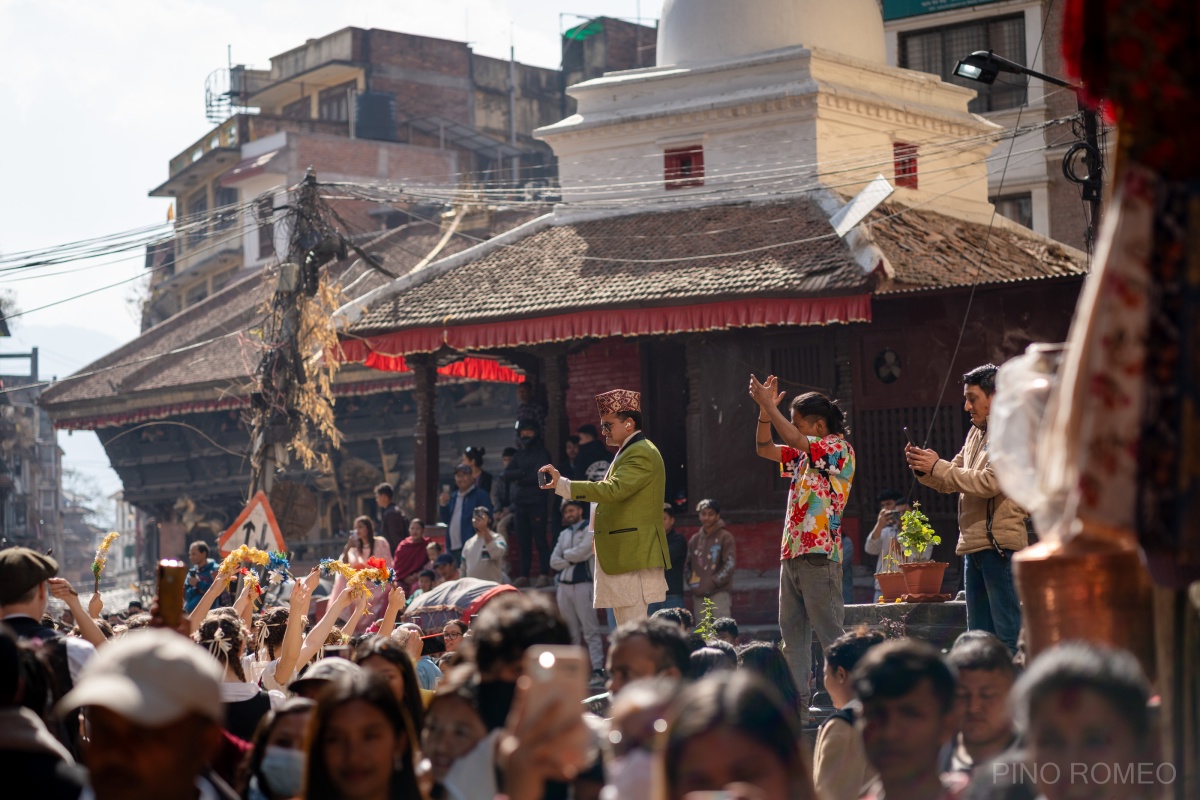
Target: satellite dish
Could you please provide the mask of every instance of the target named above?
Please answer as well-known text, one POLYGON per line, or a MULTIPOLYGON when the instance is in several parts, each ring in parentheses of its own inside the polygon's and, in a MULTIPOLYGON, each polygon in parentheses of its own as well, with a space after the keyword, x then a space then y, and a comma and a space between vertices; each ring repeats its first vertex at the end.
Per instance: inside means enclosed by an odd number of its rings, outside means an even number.
POLYGON ((898 380, 901 374, 901 363, 898 354, 890 348, 882 350, 875 358, 874 367, 877 378, 884 384, 890 384, 898 380))

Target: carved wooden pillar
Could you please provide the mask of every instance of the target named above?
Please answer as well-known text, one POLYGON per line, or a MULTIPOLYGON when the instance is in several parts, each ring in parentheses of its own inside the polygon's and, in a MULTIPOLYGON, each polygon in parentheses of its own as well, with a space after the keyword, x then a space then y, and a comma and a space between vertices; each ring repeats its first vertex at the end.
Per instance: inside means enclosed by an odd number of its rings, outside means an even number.
POLYGON ((546 394, 547 405, 546 428, 544 432, 544 440, 555 464, 560 464, 565 457, 565 442, 569 432, 569 423, 566 407, 566 395, 568 383, 566 356, 559 348, 553 348, 542 357, 542 379, 546 394))
POLYGON ((413 370, 415 383, 414 392, 417 414, 414 430, 414 505, 416 515, 428 523, 437 519, 436 497, 439 461, 439 440, 435 413, 436 397, 436 361, 430 356, 415 356, 407 356, 407 362, 413 370))

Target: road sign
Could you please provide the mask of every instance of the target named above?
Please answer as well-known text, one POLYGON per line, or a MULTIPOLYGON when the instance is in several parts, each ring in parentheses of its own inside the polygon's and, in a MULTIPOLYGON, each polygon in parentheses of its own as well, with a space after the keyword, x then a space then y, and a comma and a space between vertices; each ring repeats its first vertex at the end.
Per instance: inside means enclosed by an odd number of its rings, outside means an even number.
POLYGON ((243 544, 263 551, 287 551, 281 530, 265 493, 259 490, 236 520, 218 540, 218 549, 223 557, 243 544))

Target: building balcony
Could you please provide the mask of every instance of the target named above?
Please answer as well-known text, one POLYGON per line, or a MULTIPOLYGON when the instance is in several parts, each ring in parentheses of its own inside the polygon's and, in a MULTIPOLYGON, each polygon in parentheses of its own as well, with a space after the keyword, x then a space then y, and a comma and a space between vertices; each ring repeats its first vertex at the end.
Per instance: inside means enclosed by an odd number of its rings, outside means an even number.
POLYGON ((257 114, 255 115, 246 115, 248 122, 249 141, 261 139, 280 131, 301 134, 325 134, 346 137, 350 135, 349 121, 313 119, 298 119, 269 114, 257 114))

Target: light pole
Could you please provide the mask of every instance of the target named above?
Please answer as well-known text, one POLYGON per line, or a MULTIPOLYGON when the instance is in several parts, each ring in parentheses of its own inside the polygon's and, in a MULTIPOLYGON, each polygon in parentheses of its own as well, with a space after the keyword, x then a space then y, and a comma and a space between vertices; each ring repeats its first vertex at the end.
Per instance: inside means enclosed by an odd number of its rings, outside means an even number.
POLYGON ((1084 125, 1084 141, 1078 141, 1071 145, 1062 161, 1063 174, 1070 181, 1081 187, 1083 199, 1091 205, 1092 212, 1090 222, 1085 233, 1088 250, 1091 250, 1100 216, 1103 190, 1103 163, 1098 142, 1099 124, 1097 114, 1086 106, 1079 95, 1080 86, 1026 67, 989 51, 975 51, 957 63, 954 72, 956 76, 990 85, 994 82, 1000 72, 1025 75, 1040 79, 1050 84, 1074 90, 1084 125), (1075 165, 1081 153, 1086 167, 1086 175, 1080 176, 1075 173, 1075 165))

